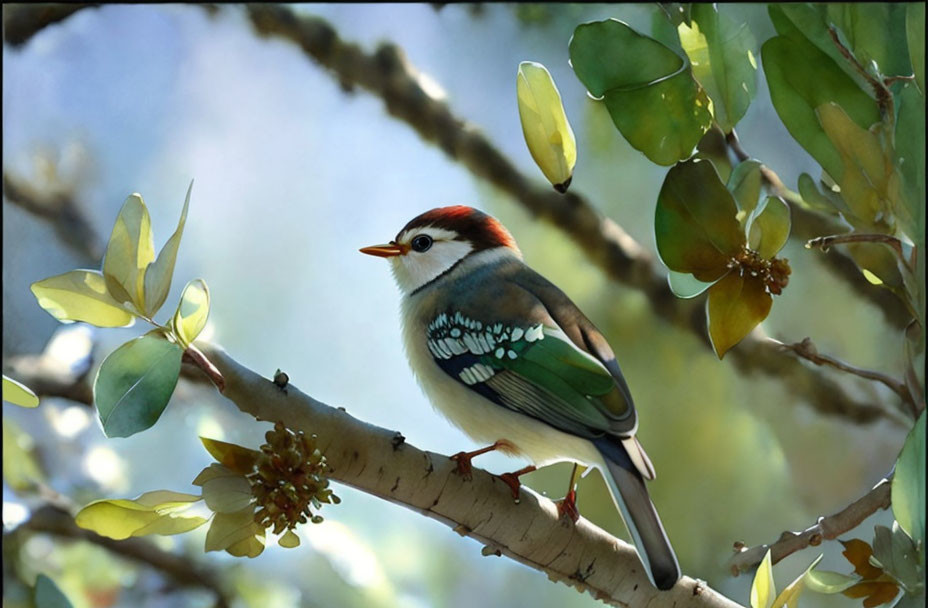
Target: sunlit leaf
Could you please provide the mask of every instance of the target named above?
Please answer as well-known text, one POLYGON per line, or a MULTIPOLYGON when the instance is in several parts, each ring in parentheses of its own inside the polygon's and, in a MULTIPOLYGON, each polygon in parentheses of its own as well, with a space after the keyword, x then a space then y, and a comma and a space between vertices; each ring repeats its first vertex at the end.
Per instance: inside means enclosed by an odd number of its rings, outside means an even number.
POLYGON ((815 111, 821 105, 833 102, 838 104, 858 126, 866 129, 880 120, 876 102, 856 84, 854 80, 839 68, 831 58, 804 39, 778 36, 768 40, 762 47, 762 59, 772 101, 778 115, 795 140, 813 156, 827 173, 833 177, 841 174, 843 165, 838 151, 821 126, 815 111))
POLYGON ((749 247, 758 252, 764 259, 772 259, 786 243, 790 233, 791 221, 789 206, 780 197, 768 197, 761 211, 753 220, 750 225, 749 247))
POLYGON ((234 444, 204 437, 200 437, 202 443, 209 453, 220 463, 230 470, 242 475, 250 473, 253 471, 258 458, 260 456, 260 452, 234 444))
POLYGON ((914 589, 922 582, 923 578, 919 566, 919 553, 913 541, 900 526, 897 520, 891 529, 880 525, 875 526, 875 535, 873 543, 873 556, 882 566, 885 571, 907 588, 914 589))
POLYGON ((522 62, 519 67, 517 78, 517 88, 518 106, 523 133, 531 155, 546 177, 558 191, 565 191, 571 179, 577 154, 575 137, 566 116, 560 94, 549 72, 542 64, 533 62, 522 62))
POLYGON ((757 569, 752 585, 750 596, 750 603, 752 608, 771 608, 776 594, 772 570, 770 550, 768 550, 757 569))
POLYGON ((93 387, 94 399, 104 431, 108 437, 126 437, 150 427, 157 421, 171 397, 179 375, 183 349, 157 332, 150 332, 121 346, 104 360, 97 373, 93 387))
POLYGON ((730 131, 744 115, 756 92, 755 76, 757 65, 753 55, 755 44, 755 40, 747 24, 737 22, 718 12, 714 4, 693 4, 692 9, 693 21, 697 24, 705 37, 708 48, 708 56, 713 82, 710 86, 697 75, 697 79, 707 90, 714 103, 714 114, 717 122, 726 133, 730 131))
POLYGON ((205 326, 209 315, 209 291, 205 282, 201 279, 195 279, 187 284, 182 294, 178 307, 172 320, 172 326, 176 335, 184 348, 190 345, 196 338, 205 326))
POLYGON ((748 275, 742 276, 735 269, 710 288, 707 303, 709 333, 712 344, 720 360, 728 350, 742 340, 755 326, 766 318, 772 306, 772 298, 761 279, 748 275))
POLYGON ((820 554, 807 568, 807 569, 786 587, 777 597, 772 604, 772 608, 781 608, 785 606, 788 608, 797 608, 800 595, 805 588, 808 575, 821 560, 824 554, 820 554))
POLYGON ((730 193, 721 182, 710 161, 694 160, 678 164, 669 171, 659 194, 655 217, 655 230, 658 249, 661 259, 671 270, 693 274, 696 279, 709 282, 716 280, 728 271, 727 263, 745 242, 745 237, 737 220, 735 203, 730 193))
POLYGON ((843 595, 853 598, 864 598, 863 603, 864 608, 874 608, 877 606, 890 603, 900 592, 900 588, 896 583, 891 580, 881 580, 877 581, 863 581, 856 584, 843 591, 843 595))
POLYGON ((263 538, 265 534, 265 529, 254 522, 254 508, 252 504, 241 510, 233 513, 218 513, 214 516, 206 537, 205 546, 205 551, 215 551, 224 550, 246 540, 259 535, 263 538))
POLYGON ((869 580, 877 578, 882 574, 882 569, 874 566, 870 563, 869 559, 872 555, 872 549, 870 545, 864 541, 859 539, 851 539, 848 541, 839 540, 845 549, 842 553, 845 557, 854 567, 855 573, 859 575, 865 580, 869 580))
POLYGON ((869 242, 846 244, 845 249, 871 283, 882 285, 900 294, 904 286, 904 279, 899 268, 899 259, 896 253, 887 243, 869 242))
POLYGON ((37 577, 35 586, 33 592, 33 601, 36 608, 72 608, 72 604, 65 594, 61 591, 54 581, 44 574, 39 573, 37 577))
POLYGON ((855 57, 862 65, 867 66, 872 62, 876 63, 880 73, 886 75, 907 75, 911 73, 908 49, 904 35, 906 6, 902 3, 830 3, 826 5, 829 18, 839 27, 855 57))
POLYGON ((807 204, 812 210, 833 214, 837 212, 848 214, 849 210, 841 198, 839 194, 833 192, 826 188, 824 193, 819 190, 812 177, 806 173, 802 173, 798 180, 798 189, 803 202, 807 204))
POLYGON ((613 19, 583 24, 577 27, 569 44, 571 63, 577 76, 594 97, 602 97, 615 124, 629 143, 657 164, 670 165, 691 155, 695 146, 711 124, 708 97, 693 77, 688 62, 660 42, 639 33, 620 21, 613 19))
POLYGON ((127 198, 117 217, 104 257, 103 272, 108 290, 112 296, 121 302, 131 301, 140 312, 145 309, 144 287, 144 278, 145 270, 155 257, 150 216, 142 196, 136 193, 127 198))
POLYGON ((145 270, 144 281, 145 311, 147 316, 151 317, 160 309, 169 293, 178 250, 182 237, 188 210, 193 183, 191 180, 186 196, 179 222, 175 231, 158 254, 157 259, 145 270))
POLYGON ((243 474, 232 470, 220 464, 215 463, 211 463, 208 467, 204 468, 191 483, 195 485, 201 486, 210 480, 222 477, 239 477, 243 474))
MULTIPOLYGON (((256 557, 262 553, 265 547, 266 540, 264 535, 256 536, 252 535, 229 546, 225 549, 227 553, 236 557, 245 557, 252 558, 256 557)), ((255 533, 258 534, 258 530, 261 526, 254 525, 255 533)))
POLYGON ((922 541, 924 548, 925 534, 925 519, 926 501, 925 497, 926 477, 925 452, 926 448, 925 436, 926 430, 925 411, 923 411, 915 425, 908 435, 897 461, 891 489, 891 501, 894 515, 900 526, 911 538, 922 541))
POLYGON ((151 534, 170 535, 186 532, 198 527, 208 520, 201 517, 186 517, 180 514, 201 498, 200 496, 167 491, 148 492, 134 500, 122 499, 106 499, 93 502, 82 508, 74 518, 78 526, 117 540, 123 539, 133 536, 143 536, 151 534))
POLYGON ((253 501, 251 486, 247 479, 241 475, 225 476, 212 478, 202 483, 204 500, 211 511, 219 513, 231 513, 239 511, 250 505, 253 501))
POLYGON ((872 131, 858 126, 840 107, 831 102, 818 107, 816 113, 823 129, 837 151, 842 164, 836 173, 829 172, 841 189, 842 197, 854 216, 845 218, 856 227, 885 232, 892 225, 895 206, 899 203, 901 195, 901 178, 892 163, 887 161, 879 136, 872 131))
POLYGON ((710 160, 715 168, 721 180, 727 183, 732 172, 732 166, 729 158, 728 145, 724 133, 719 129, 717 125, 713 125, 703 136, 697 145, 697 152, 693 158, 705 159, 710 160))
POLYGON ((293 530, 289 530, 278 539, 278 544, 283 547, 288 548, 294 548, 300 545, 300 538, 293 530))
POLYGON ((818 593, 829 594, 840 593, 860 581, 859 577, 842 574, 837 572, 812 570, 806 574, 805 584, 809 589, 818 593))
POLYGON ((695 278, 692 274, 686 273, 682 273, 670 270, 668 274, 668 282, 672 292, 678 297, 686 299, 695 297, 705 292, 713 283, 700 281, 695 278))
POLYGON ((74 270, 36 282, 29 286, 40 306, 60 321, 83 321, 101 327, 127 327, 134 323, 135 317, 108 293, 104 276, 99 271, 89 270, 74 270))
POLYGON ((11 419, 4 417, 2 423, 2 474, 4 483, 14 490, 21 491, 30 489, 37 482, 45 481, 45 476, 35 454, 34 441, 30 435, 11 419))
POLYGON ((740 163, 734 168, 728 181, 727 186, 737 204, 739 221, 745 229, 748 225, 754 210, 757 205, 760 195, 762 183, 761 163, 753 159, 749 159, 740 163))
POLYGON ((925 3, 914 2, 906 4, 906 30, 910 61, 919 88, 923 95, 926 93, 925 85, 924 67, 925 55, 925 3))
POLYGON ((22 407, 31 408, 37 407, 39 403, 39 399, 30 388, 4 375, 2 377, 2 400, 22 407))

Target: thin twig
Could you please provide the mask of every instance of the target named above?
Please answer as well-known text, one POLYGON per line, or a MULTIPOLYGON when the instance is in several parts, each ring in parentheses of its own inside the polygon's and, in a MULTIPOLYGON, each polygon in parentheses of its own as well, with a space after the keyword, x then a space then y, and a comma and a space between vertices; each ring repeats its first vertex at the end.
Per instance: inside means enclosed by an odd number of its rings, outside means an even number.
POLYGON ((870 380, 882 383, 896 393, 909 408, 907 413, 917 417, 916 405, 904 382, 883 373, 853 366, 831 356, 819 353, 815 345, 810 338, 806 337, 799 343, 784 343, 771 338, 770 341, 784 350, 790 351, 801 357, 818 365, 826 365, 850 374, 870 380))
POLYGON ((820 518, 815 524, 800 532, 785 531, 776 542, 747 548, 740 542, 735 543, 735 554, 728 563, 733 576, 751 569, 761 562, 767 551, 771 550, 771 560, 773 564, 794 553, 810 546, 818 546, 825 540, 832 540, 858 526, 868 517, 879 510, 888 508, 891 503, 891 475, 881 481, 865 495, 839 512, 829 516, 820 518))
POLYGON ((891 235, 876 233, 853 233, 849 234, 822 236, 811 239, 806 243, 806 248, 813 248, 817 247, 824 251, 837 244, 868 242, 884 243, 891 247, 903 263, 908 266, 909 262, 905 257, 901 241, 897 238, 891 235))
POLYGON ((57 505, 46 504, 33 511, 29 519, 9 534, 15 534, 21 531, 42 532, 65 538, 87 541, 105 548, 109 551, 128 559, 151 567, 162 573, 181 587, 200 587, 211 591, 216 597, 216 608, 227 608, 230 604, 230 599, 223 587, 218 574, 212 570, 194 562, 185 556, 164 551, 147 539, 137 538, 130 538, 123 540, 113 540, 77 526, 69 512, 57 505))
POLYGON ((896 82, 910 82, 915 80, 915 75, 896 75, 884 78, 883 82, 884 86, 888 87, 896 82))

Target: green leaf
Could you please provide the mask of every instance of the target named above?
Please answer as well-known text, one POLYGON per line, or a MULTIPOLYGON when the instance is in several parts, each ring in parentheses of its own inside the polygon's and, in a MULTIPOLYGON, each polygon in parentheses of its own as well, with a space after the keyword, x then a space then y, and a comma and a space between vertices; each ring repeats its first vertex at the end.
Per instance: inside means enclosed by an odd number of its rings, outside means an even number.
POLYGON ((169 293, 178 250, 182 237, 188 210, 193 181, 189 185, 181 215, 176 229, 159 253, 155 262, 150 265, 145 272, 144 279, 145 312, 147 316, 153 317, 163 304, 169 293))
POLYGON ((265 535, 265 529, 254 522, 254 506, 250 505, 234 513, 218 513, 214 516, 206 537, 205 546, 205 551, 218 551, 227 549, 251 538, 259 536, 263 539, 265 535))
POLYGON ((824 193, 820 192, 812 177, 806 173, 802 173, 798 180, 798 187, 801 198, 810 208, 816 211, 833 214, 837 212, 845 214, 849 213, 849 209, 838 194, 832 191, 823 185, 824 193))
POLYGON ((149 213, 142 197, 136 193, 127 198, 117 217, 105 254, 103 272, 109 292, 119 302, 132 302, 139 311, 145 310, 144 284, 145 269, 154 259, 153 237, 149 213))
POLYGON ((127 437, 152 426, 160 416, 168 402, 178 379, 183 351, 179 345, 166 339, 162 334, 154 331, 126 343, 110 354, 101 364, 94 382, 94 401, 100 416, 104 431, 108 437, 127 437))
POLYGON ((227 476, 215 477, 202 483, 203 491, 203 497, 210 510, 219 513, 231 513, 239 511, 251 505, 253 501, 251 486, 247 479, 242 474, 233 476, 227 476))
POLYGON ((517 94, 519 114, 525 140, 533 158, 546 177, 558 191, 565 191, 571 179, 577 156, 575 137, 566 116, 560 94, 549 72, 542 64, 534 62, 522 62, 519 67, 517 78, 517 94))
POLYGON ((686 273, 682 273, 670 270, 668 274, 668 282, 672 292, 678 297, 686 299, 695 297, 705 292, 714 283, 699 281, 692 274, 686 273))
POLYGON ((34 441, 30 435, 11 419, 3 418, 2 425, 2 471, 3 481, 12 489, 18 491, 28 490, 34 487, 37 482, 45 482, 45 476, 35 454, 34 441))
POLYGON ((602 96, 614 123, 629 143, 657 164, 670 165, 689 156, 711 123, 708 97, 693 77, 688 62, 660 42, 637 32, 623 22, 611 20, 582 24, 577 27, 569 44, 571 65, 580 80, 595 98, 602 96))
POLYGON ((734 200, 719 178, 711 162, 704 160, 694 160, 678 164, 668 172, 659 194, 655 218, 655 228, 658 250, 661 258, 667 267, 674 271, 693 274, 697 280, 709 282, 716 280, 728 271, 727 265, 731 257, 738 252, 745 241, 745 236, 737 220, 734 200))
POLYGON ((780 118, 795 140, 815 158, 826 172, 833 177, 840 174, 842 169, 841 157, 819 122, 815 110, 823 104, 837 103, 857 125, 865 129, 880 120, 877 103, 856 84, 854 80, 840 69, 833 60, 805 39, 779 36, 770 39, 762 46, 762 59, 772 101, 780 118))
POLYGON ((824 554, 820 554, 807 568, 807 569, 785 588, 777 597, 772 604, 772 608, 781 608, 785 606, 788 608, 797 608, 799 598, 806 585, 807 577, 814 567, 822 560, 824 554))
POLYGON ((201 500, 200 496, 167 491, 157 491, 143 494, 135 500, 121 499, 106 499, 93 502, 81 509, 75 517, 75 522, 79 527, 93 531, 101 535, 118 540, 136 536, 143 536, 151 534, 170 535, 187 532, 198 527, 208 520, 201 517, 186 517, 179 515, 195 502, 201 500))
POLYGON ((730 132, 745 113, 756 93, 756 85, 755 76, 757 65, 753 52, 756 42, 746 23, 739 24, 718 12, 714 4, 693 4, 692 9, 693 20, 697 23, 705 38, 708 48, 708 56, 713 82, 711 86, 697 75, 697 79, 707 90, 714 104, 714 112, 716 120, 724 132, 730 132))
POLYGON ((753 159, 749 159, 738 164, 732 172, 727 185, 728 190, 732 193, 738 209, 738 218, 747 235, 747 228, 752 215, 760 197, 762 182, 761 163, 753 159))
POLYGON ((299 536, 295 534, 294 530, 289 530, 278 539, 278 543, 281 547, 290 548, 294 548, 300 546, 300 540, 299 536))
MULTIPOLYGON (((253 558, 258 556, 263 552, 265 545, 265 536, 250 536, 229 546, 225 549, 227 553, 236 557, 246 557, 253 558)), ((259 528, 260 526, 255 525, 255 528, 259 528)))
POLYGON ((899 205, 902 185, 900 176, 884 152, 880 137, 873 131, 859 127, 840 107, 830 102, 818 107, 815 112, 825 133, 838 152, 842 165, 835 173, 829 172, 841 189, 842 197, 852 213, 847 219, 856 228, 871 231, 888 232, 892 226, 895 208, 899 205))
POLYGON ((731 163, 729 158, 728 147, 725 136, 717 125, 712 125, 697 145, 697 153, 694 158, 710 160, 724 183, 730 179, 732 169, 731 163))
POLYGON ((750 235, 749 240, 749 247, 757 252, 765 259, 772 259, 782 248, 788 239, 791 227, 790 207, 779 197, 768 197, 764 205, 760 208, 758 213, 749 226, 750 235))
POLYGON ((192 482, 193 485, 203 486, 206 482, 216 478, 227 477, 239 477, 244 474, 232 470, 220 464, 212 463, 210 465, 202 470, 192 482))
POLYGON ((925 71, 924 67, 925 55, 925 3, 915 2, 907 4, 906 13, 906 34, 908 45, 910 61, 918 87, 924 97, 925 91, 925 71))
POLYGON ((188 347, 196 338, 205 326, 209 315, 209 291, 205 282, 201 279, 195 279, 187 284, 182 294, 178 307, 172 320, 172 328, 184 348, 188 347))
POLYGON ((2 400, 22 407, 31 408, 37 407, 39 403, 39 399, 31 389, 13 379, 3 375, 2 378, 2 400))
POLYGON ((108 293, 106 282, 101 272, 92 270, 73 270, 66 273, 35 282, 30 287, 40 306, 57 319, 64 322, 81 321, 100 327, 128 327, 134 323, 135 317, 108 293))
POLYGON ((862 243, 849 243, 844 247, 870 283, 886 287, 904 299, 904 278, 899 269, 899 259, 896 253, 888 244, 875 242, 871 243, 864 242, 862 243))
POLYGON ((833 3, 827 5, 827 15, 842 31, 854 55, 862 65, 869 68, 871 61, 876 63, 880 74, 887 75, 907 75, 912 73, 905 38, 901 35, 905 28, 906 8, 904 3, 833 3))
POLYGON ((882 566, 884 570, 908 589, 914 589, 923 581, 919 566, 919 557, 917 548, 912 539, 902 529, 897 520, 891 529, 880 525, 875 526, 875 535, 873 545, 873 556, 882 566))
POLYGON ((761 279, 750 275, 742 276, 735 269, 710 288, 707 303, 709 334, 714 349, 720 360, 728 350, 742 340, 755 326, 766 318, 772 305, 772 298, 761 279))
POLYGON ((831 594, 840 593, 862 580, 858 577, 842 574, 837 572, 812 570, 807 573, 805 581, 805 585, 811 590, 823 594, 831 594))
POLYGON ((752 608, 771 608, 776 592, 772 573, 771 556, 769 548, 757 569, 752 585, 750 596, 750 603, 752 608))
MULTIPOLYGON (((916 245, 924 245, 925 225, 925 144, 924 137, 915 137, 911 134, 925 134, 925 98, 912 83, 905 83, 894 97, 897 104, 895 138, 896 164, 904 182, 904 204, 897 205, 894 210, 902 229, 916 245)), ((919 5, 924 12, 924 5, 919 5)))
POLYGON ((201 441, 208 452, 220 463, 232 471, 242 475, 251 473, 256 465, 260 452, 234 444, 204 437, 200 437, 201 441))
POLYGON ((921 542, 924 548, 925 536, 925 489, 926 485, 925 458, 926 445, 925 440, 925 411, 923 411, 914 427, 909 433, 896 463, 891 490, 891 500, 894 515, 900 526, 911 538, 921 542))
POLYGON ((37 577, 35 586, 33 592, 33 601, 36 608, 72 608, 72 604, 65 594, 60 590, 53 580, 44 574, 39 573, 37 577))

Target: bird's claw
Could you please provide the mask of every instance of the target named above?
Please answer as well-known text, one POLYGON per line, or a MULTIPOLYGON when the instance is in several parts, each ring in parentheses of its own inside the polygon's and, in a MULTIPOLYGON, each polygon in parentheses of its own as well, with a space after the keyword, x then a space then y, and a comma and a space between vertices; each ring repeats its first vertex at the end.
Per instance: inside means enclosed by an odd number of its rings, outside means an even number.
POLYGON ((576 505, 576 494, 575 490, 570 490, 564 498, 555 502, 559 517, 562 517, 566 514, 575 525, 579 519, 580 515, 576 505))
POLYGON ((471 461, 473 457, 472 453, 462 451, 455 454, 450 457, 451 460, 456 462, 456 467, 454 472, 461 476, 464 480, 472 480, 472 466, 471 461))
POLYGON ((521 482, 519 480, 517 475, 513 473, 504 473, 498 476, 502 481, 508 485, 510 489, 515 502, 519 502, 519 494, 521 486, 521 482))

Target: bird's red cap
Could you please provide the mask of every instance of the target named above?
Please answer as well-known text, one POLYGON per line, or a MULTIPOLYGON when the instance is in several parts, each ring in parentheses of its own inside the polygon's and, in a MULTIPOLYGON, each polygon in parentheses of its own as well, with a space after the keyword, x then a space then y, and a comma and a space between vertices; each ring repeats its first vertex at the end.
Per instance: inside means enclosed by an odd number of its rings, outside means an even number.
POLYGON ((397 242, 403 233, 416 228, 432 226, 456 232, 460 238, 472 243, 475 251, 499 247, 507 247, 519 251, 515 240, 506 228, 494 218, 476 209, 462 205, 436 208, 421 214, 409 221, 397 235, 397 242))

